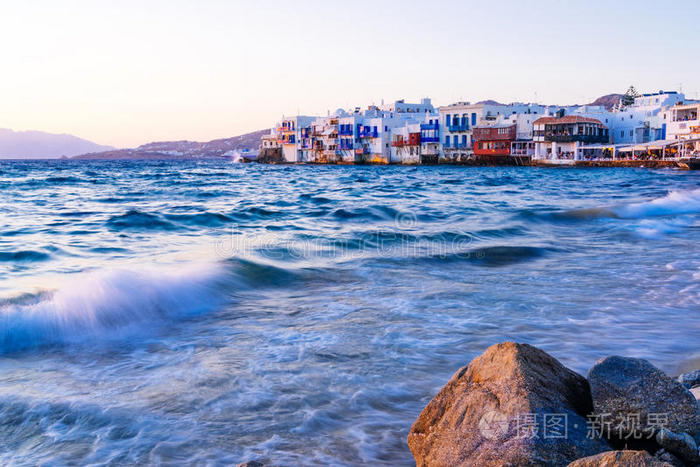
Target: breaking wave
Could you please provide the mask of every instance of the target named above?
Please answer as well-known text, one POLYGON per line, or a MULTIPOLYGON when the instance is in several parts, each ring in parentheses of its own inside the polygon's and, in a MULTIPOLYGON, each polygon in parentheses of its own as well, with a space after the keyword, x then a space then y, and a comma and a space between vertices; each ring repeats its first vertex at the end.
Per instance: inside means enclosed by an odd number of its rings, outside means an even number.
MULTIPOLYGON (((566 210, 546 215, 555 220, 580 221, 609 218, 618 219, 642 219, 656 217, 684 215, 700 213, 700 189, 684 191, 673 191, 662 197, 650 200, 613 207, 602 207, 566 210)), ((524 212, 525 216, 538 216, 530 212, 524 212)))
POLYGON ((181 266, 175 269, 163 267, 137 270, 119 269, 78 274, 68 277, 54 289, 34 294, 28 294, 0 302, 0 354, 52 345, 76 343, 94 340, 106 340, 147 333, 156 326, 178 319, 207 312, 223 302, 224 296, 220 282, 222 278, 220 266, 211 264, 181 266))
POLYGON ((676 215, 693 214, 700 213, 700 189, 686 191, 673 191, 665 196, 649 201, 629 204, 612 210, 618 217, 626 219, 638 219, 643 218, 676 215))

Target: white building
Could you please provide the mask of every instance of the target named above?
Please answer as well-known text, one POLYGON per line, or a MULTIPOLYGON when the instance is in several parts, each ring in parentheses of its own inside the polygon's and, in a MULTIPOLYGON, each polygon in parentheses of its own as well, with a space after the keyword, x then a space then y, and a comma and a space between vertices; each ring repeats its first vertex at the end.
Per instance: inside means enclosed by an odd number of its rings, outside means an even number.
POLYGON ((677 105, 667 108, 665 111, 668 122, 667 125, 668 139, 678 140, 677 149, 677 155, 680 157, 700 157, 700 102, 695 102, 689 104, 677 105))
MULTIPOLYGON (((540 116, 546 112, 547 107, 535 104, 524 104, 516 103, 507 105, 487 102, 474 104, 467 102, 460 102, 446 106, 440 107, 440 122, 443 126, 441 133, 442 152, 439 158, 446 162, 463 161, 473 155, 473 127, 491 124, 504 121, 512 115, 523 114, 534 116, 540 116)), ((527 134, 529 130, 520 129, 527 134)), ((534 121, 535 117, 529 120, 534 121)))
POLYGON ((277 133, 276 128, 272 128, 269 134, 262 136, 261 141, 261 149, 274 149, 282 147, 279 141, 278 142, 278 137, 277 133))
POLYGON ((561 111, 558 116, 546 116, 535 120, 533 128, 533 140, 535 144, 533 159, 549 161, 553 163, 572 163, 580 158, 582 146, 606 144, 609 140, 609 129, 598 119, 576 115, 564 115, 561 111))
POLYGON ((282 155, 285 162, 292 163, 303 162, 301 150, 302 142, 302 130, 308 127, 317 117, 303 116, 294 116, 296 117, 283 118, 281 123, 276 127, 276 133, 278 137, 278 142, 282 148, 282 155))

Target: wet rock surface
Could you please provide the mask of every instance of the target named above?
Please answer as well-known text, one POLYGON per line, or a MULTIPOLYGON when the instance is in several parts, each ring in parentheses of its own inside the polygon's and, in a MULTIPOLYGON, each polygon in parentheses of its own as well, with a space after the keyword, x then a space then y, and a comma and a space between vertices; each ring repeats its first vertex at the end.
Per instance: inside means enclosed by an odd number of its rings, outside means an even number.
POLYGON ((607 427, 605 433, 609 438, 623 441, 645 438, 650 438, 662 428, 678 433, 688 433, 692 435, 700 431, 700 418, 698 414, 698 406, 693 396, 682 384, 668 376, 645 360, 625 357, 611 356, 598 361, 589 372, 588 377, 590 384, 594 408, 594 416, 600 418, 607 427))
POLYGON ((662 461, 666 462, 674 467, 685 467, 685 463, 680 460, 680 459, 664 449, 659 449, 654 455, 654 457, 662 461))
POLYGON ((673 465, 655 457, 651 456, 648 452, 644 451, 622 450, 624 451, 612 451, 576 460, 568 465, 568 467, 673 467, 673 465))
POLYGON ((418 466, 454 466, 458 465, 505 466, 566 465, 573 460, 611 449, 604 440, 588 437, 586 415, 593 411, 588 382, 580 375, 568 369, 548 354, 530 345, 508 342, 491 347, 465 367, 458 371, 425 408, 413 426, 408 437, 408 443, 418 466))
POLYGON ((698 453, 698 447, 694 439, 688 433, 674 433, 666 429, 662 429, 655 435, 656 442, 666 450, 687 464, 692 465, 700 464, 700 456, 698 453))
POLYGON ((700 369, 685 373, 681 374, 678 379, 679 382, 687 388, 689 389, 697 387, 700 387, 700 369))

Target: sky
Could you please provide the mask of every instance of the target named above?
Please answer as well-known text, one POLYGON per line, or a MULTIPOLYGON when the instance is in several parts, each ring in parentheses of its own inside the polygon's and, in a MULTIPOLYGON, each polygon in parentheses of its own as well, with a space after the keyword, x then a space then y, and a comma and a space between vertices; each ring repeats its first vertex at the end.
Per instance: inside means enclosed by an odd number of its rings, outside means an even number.
POLYGON ((641 92, 682 89, 689 98, 700 97, 700 42, 697 34, 700 3, 695 0, 666 3, 655 1, 563 1, 363 0, 341 1, 316 0, 84 1, 0 0, 0 128, 68 133, 114 147, 132 147, 151 141, 190 139, 204 142, 270 127, 285 114, 326 115, 327 111, 403 99, 412 102, 431 96, 435 105, 489 99, 563 105, 590 102, 601 95, 625 91, 632 84, 641 92))

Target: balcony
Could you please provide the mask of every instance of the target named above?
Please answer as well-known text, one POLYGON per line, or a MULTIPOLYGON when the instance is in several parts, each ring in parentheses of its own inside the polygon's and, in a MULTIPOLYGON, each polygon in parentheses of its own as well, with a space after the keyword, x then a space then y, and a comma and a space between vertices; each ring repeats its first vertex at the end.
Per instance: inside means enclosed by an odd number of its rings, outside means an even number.
POLYGON ((281 126, 277 128, 278 132, 291 132, 295 131, 295 127, 292 125, 288 124, 284 124, 281 126))
POLYGON ((473 139, 476 141, 506 141, 515 140, 517 135, 516 126, 514 125, 504 127, 473 127, 473 139))
POLYGON ((608 143, 609 139, 607 135, 565 135, 545 134, 545 141, 552 142, 563 143, 580 142, 586 144, 594 144, 598 143, 603 144, 608 143))
POLYGON ((399 140, 395 140, 391 142, 391 146, 394 147, 403 147, 407 145, 408 145, 408 141, 401 139, 399 140))
POLYGON ((352 126, 348 127, 344 126, 345 125, 340 125, 339 134, 342 136, 352 136, 353 134, 353 130, 352 126))
POLYGON ((359 132, 358 138, 378 138, 378 132, 373 130, 365 131, 364 129, 359 132))
POLYGON ((438 122, 433 124, 420 124, 420 138, 423 143, 440 143, 439 132, 439 126, 438 122))
POLYGON ((468 130, 470 126, 466 123, 462 123, 460 124, 453 125, 448 125, 448 131, 453 132, 464 132, 468 130))
POLYGON ((462 142, 454 143, 455 142, 448 144, 443 143, 443 148, 448 149, 464 149, 468 147, 469 146, 465 143, 460 143, 462 142))
POLYGON ((352 141, 345 140, 341 140, 340 145, 340 149, 343 150, 351 150, 355 147, 354 146, 352 141))

